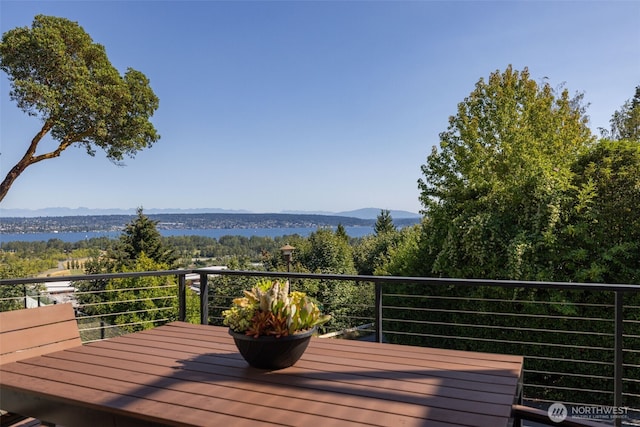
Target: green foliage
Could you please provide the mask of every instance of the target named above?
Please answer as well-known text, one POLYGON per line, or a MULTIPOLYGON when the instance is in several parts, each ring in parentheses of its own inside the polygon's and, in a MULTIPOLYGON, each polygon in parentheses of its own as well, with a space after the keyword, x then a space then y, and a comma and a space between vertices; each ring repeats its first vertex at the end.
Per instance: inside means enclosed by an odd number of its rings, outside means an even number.
POLYGON ((384 275, 388 274, 387 266, 391 262, 392 254, 395 249, 399 245, 403 235, 402 233, 394 229, 375 235, 364 236, 354 247, 353 251, 354 263, 358 273, 364 275, 384 275))
MULTIPOLYGON (((308 280, 298 283, 291 284, 320 302, 322 311, 331 315, 332 319, 327 325, 328 328, 341 329, 359 325, 371 319, 374 290, 372 285, 345 281, 322 280, 318 281, 308 280)), ((294 255, 295 265, 295 271, 306 271, 316 273, 339 274, 356 274, 352 249, 348 242, 339 233, 335 233, 328 229, 319 229, 304 240, 296 244, 297 251, 294 255)))
POLYGON ((633 99, 626 101, 620 110, 616 111, 612 116, 610 121, 611 127, 610 135, 611 139, 620 140, 629 140, 637 142, 640 142, 640 86, 635 87, 635 94, 633 99))
MULTIPOLYGON (((57 239, 52 239, 47 242, 37 242, 37 244, 3 244, 0 253, 0 279, 12 279, 26 277, 34 277, 50 269, 56 268, 59 262, 66 258, 65 253, 60 250, 58 245, 61 241, 57 239)), ((0 311, 24 308, 24 299, 25 295, 37 297, 44 286, 40 285, 13 285, 11 286, 0 286, 0 311)))
POLYGON ((337 236, 347 242, 349 241, 349 237, 346 231, 346 230, 342 224, 338 224, 337 228, 336 229, 336 236, 337 236))
MULTIPOLYGON (((210 290, 209 297, 209 323, 221 326, 223 319, 222 313, 233 305, 233 299, 242 294, 244 290, 251 289, 259 283, 259 279, 245 276, 221 276, 213 275, 209 277, 209 286, 210 290)), ((227 266, 231 269, 244 270, 261 270, 258 268, 249 266, 244 264, 240 264, 237 259, 233 259, 227 266)))
POLYGON ((353 252, 354 264, 358 273, 362 275, 383 275, 388 274, 387 266, 391 261, 391 254, 400 243, 403 235, 399 232, 395 226, 388 210, 382 210, 378 216, 374 229, 374 234, 362 238, 354 246, 353 252))
POLYGON ((563 215, 562 208, 571 185, 573 163, 593 142, 581 102, 581 95, 570 98, 566 89, 556 96, 547 83, 541 86, 529 78, 528 69, 519 72, 509 67, 504 71, 492 73, 487 83, 482 79, 477 83, 474 91, 459 105, 457 114, 449 119, 448 130, 440 134, 440 150, 434 149, 422 167, 424 178, 419 180, 421 199, 426 211, 425 228, 420 244, 425 267, 421 273, 460 277, 533 279, 551 279, 555 273, 549 253, 563 215))
POLYGON ((389 210, 385 210, 383 209, 377 217, 376 222, 374 226, 374 234, 377 236, 387 233, 394 232, 397 230, 394 224, 389 210))
POLYGON ((404 276, 409 276, 414 275, 423 268, 423 263, 420 252, 420 241, 423 229, 419 224, 414 226, 406 227, 400 230, 399 235, 394 245, 389 247, 388 252, 388 263, 379 265, 374 271, 375 274, 383 275, 404 276))
MULTIPOLYGON (((98 316, 107 325, 117 325, 120 330, 128 332, 151 328, 167 321, 176 320, 177 316, 177 284, 174 276, 150 276, 105 280, 87 280, 74 283, 76 290, 76 295, 81 313, 88 316, 98 316)), ((117 272, 139 272, 163 270, 167 269, 167 265, 159 263, 146 256, 143 251, 136 259, 134 263, 122 268, 117 272)), ((89 273, 101 273, 114 272, 114 265, 104 260, 94 260, 88 264, 89 273)))
POLYGON ((295 256, 307 271, 321 273, 348 274, 355 274, 355 269, 353 263, 352 251, 349 243, 340 236, 328 229, 318 229, 309 236, 305 241, 301 241, 295 256))
POLYGON ((76 23, 63 18, 39 15, 34 18, 32 28, 20 27, 4 32, 0 46, 0 69, 7 74, 11 87, 10 96, 20 109, 29 115, 39 117, 44 125, 33 139, 24 156, 9 172, 0 186, 0 201, 4 198, 13 182, 29 165, 58 156, 73 143, 84 147, 89 155, 94 155, 96 147, 104 150, 108 158, 114 162, 121 161, 125 155, 132 157, 139 151, 150 146, 160 138, 149 119, 158 107, 158 99, 149 86, 149 81, 144 74, 129 67, 123 77, 109 61, 103 46, 94 42, 88 34, 76 23), (51 153, 35 154, 38 144, 47 133, 59 144, 51 153))
MULTIPOLYGON (((640 237, 640 150, 636 141, 601 141, 596 143, 587 127, 581 95, 570 98, 566 90, 557 95, 547 84, 541 86, 529 79, 527 69, 520 73, 509 68, 502 73, 493 73, 487 82, 480 80, 469 97, 459 104, 457 115, 450 118, 448 131, 441 133, 440 150, 434 148, 422 170, 424 178, 418 181, 426 214, 420 232, 412 229, 392 253, 388 269, 392 274, 472 278, 639 283, 640 237)), ((572 387, 588 390, 612 390, 612 367, 613 323, 612 293, 472 287, 396 285, 388 293, 383 328, 389 341, 470 350, 527 355, 525 381, 549 386, 528 391, 527 397, 612 404, 589 393, 563 392, 572 387)), ((634 310, 640 302, 638 295, 626 295, 626 348, 635 348, 637 331, 634 310)), ((627 383, 625 393, 638 394, 635 384, 627 383)))
MULTIPOLYGON (((185 321, 189 323, 196 324, 200 324, 201 319, 200 312, 200 298, 198 294, 190 288, 190 284, 187 280, 186 299, 186 304, 185 321)), ((179 299, 177 298, 173 300, 174 302, 174 311, 176 314, 179 313, 179 299)))
MULTIPOLYGON (((3 252, 0 252, 0 278, 4 279, 22 277, 28 277, 33 270, 34 272, 34 267, 31 262, 19 259, 15 254, 3 252)), ((24 300, 25 286, 19 285, 13 285, 11 286, 0 286, 0 311, 6 311, 24 308, 24 300)))
POLYGON ((176 261, 177 257, 173 249, 165 245, 160 234, 156 228, 157 222, 150 219, 144 214, 142 208, 138 208, 136 218, 127 224, 111 257, 116 260, 117 265, 126 266, 139 257, 143 253, 148 257, 158 263, 164 263, 170 266, 176 261))
POLYGON ((560 252, 566 276, 558 279, 593 282, 616 283, 640 283, 640 212, 640 144, 632 141, 614 141, 602 140, 575 163, 574 196, 567 224, 559 238, 560 252))
POLYGON ((223 236, 218 239, 208 237, 192 235, 193 236, 177 236, 163 237, 163 241, 166 246, 171 248, 181 257, 180 266, 185 267, 200 267, 210 265, 214 263, 228 265, 233 258, 247 262, 266 262, 275 266, 282 263, 282 259, 279 248, 285 244, 299 240, 301 236, 280 236, 275 238, 258 236, 245 237, 241 236, 223 236), (196 258, 195 263, 192 258, 196 258))
MULTIPOLYGON (((159 322, 177 319, 177 285, 174 277, 133 277, 135 278, 104 280, 89 280, 76 283, 76 294, 82 313, 91 316, 100 316, 102 321, 112 325, 117 325, 122 331, 132 331, 154 327, 159 322)), ((85 264, 86 275, 120 272, 134 272, 167 270, 176 258, 172 249, 165 246, 156 227, 156 223, 144 215, 140 207, 135 219, 128 223, 115 246, 103 255, 88 260, 85 264)))

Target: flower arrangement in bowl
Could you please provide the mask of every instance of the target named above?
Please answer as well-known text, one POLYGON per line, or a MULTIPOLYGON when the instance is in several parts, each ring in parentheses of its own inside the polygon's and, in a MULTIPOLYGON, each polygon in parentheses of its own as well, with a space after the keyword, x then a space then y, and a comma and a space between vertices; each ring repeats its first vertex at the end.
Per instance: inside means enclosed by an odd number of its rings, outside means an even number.
POLYGON ((303 292, 289 292, 289 284, 264 280, 260 282, 249 291, 244 290, 244 297, 234 299, 232 307, 228 310, 223 311, 223 323, 230 327, 229 331, 242 355, 251 366, 268 369, 280 369, 293 365, 303 354, 316 327, 327 322, 332 317, 322 314, 317 304, 303 292))

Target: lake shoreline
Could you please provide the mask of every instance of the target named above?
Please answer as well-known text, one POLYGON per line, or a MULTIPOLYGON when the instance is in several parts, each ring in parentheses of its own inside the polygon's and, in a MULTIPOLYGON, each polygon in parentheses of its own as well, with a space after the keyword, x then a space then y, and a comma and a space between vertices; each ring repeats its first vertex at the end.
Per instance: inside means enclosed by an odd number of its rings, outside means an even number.
MULTIPOLYGON (((320 229, 328 229, 335 230, 337 227, 327 226, 320 227, 295 227, 273 228, 242 228, 174 229, 157 229, 163 237, 180 236, 199 236, 219 239, 224 236, 239 236, 249 238, 254 237, 268 237, 272 238, 291 235, 298 235, 305 237, 320 229)), ((76 242, 89 239, 106 237, 110 239, 117 239, 123 231, 90 231, 88 232, 45 232, 23 233, 0 233, 0 243, 16 242, 28 242, 47 241, 53 239, 58 239, 64 242, 76 242)), ((347 235, 353 238, 359 238, 374 233, 373 226, 344 226, 347 235)))

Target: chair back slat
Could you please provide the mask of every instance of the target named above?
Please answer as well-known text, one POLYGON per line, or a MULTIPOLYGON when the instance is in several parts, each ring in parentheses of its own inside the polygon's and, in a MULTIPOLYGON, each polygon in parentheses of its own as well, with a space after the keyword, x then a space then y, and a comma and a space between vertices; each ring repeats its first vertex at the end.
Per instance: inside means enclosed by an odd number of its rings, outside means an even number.
POLYGON ((72 304, 57 304, 37 308, 0 312, 0 364, 7 363, 74 347, 82 344, 72 304))

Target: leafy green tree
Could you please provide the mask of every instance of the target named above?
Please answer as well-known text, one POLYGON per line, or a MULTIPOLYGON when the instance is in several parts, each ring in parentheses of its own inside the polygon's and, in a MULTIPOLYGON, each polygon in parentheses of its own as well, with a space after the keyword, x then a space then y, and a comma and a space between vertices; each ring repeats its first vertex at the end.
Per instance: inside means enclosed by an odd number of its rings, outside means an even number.
POLYGON ((548 84, 540 85, 530 78, 528 69, 518 72, 510 66, 504 72, 493 72, 487 81, 480 79, 472 93, 459 104, 457 114, 449 118, 448 130, 440 134, 440 150, 434 148, 422 168, 423 178, 419 180, 420 198, 426 213, 423 233, 420 242, 423 265, 416 274, 486 278, 553 279, 555 271, 553 247, 572 179, 571 165, 593 142, 581 95, 570 97, 566 89, 557 95, 548 84))
MULTIPOLYGON (((120 329, 130 332, 151 328, 167 321, 176 320, 177 316, 176 279, 172 276, 152 276, 148 277, 134 277, 125 279, 111 280, 106 286, 105 291, 109 296, 107 311, 112 314, 110 319, 113 324, 119 325, 120 329)), ((155 261, 148 257, 142 252, 131 267, 125 268, 123 272, 141 272, 167 269, 167 265, 155 261)))
POLYGON ((305 268, 311 272, 341 274, 355 274, 355 269, 353 263, 351 248, 347 242, 329 229, 320 229, 310 234, 307 240, 298 248, 296 257, 305 268))
POLYGON ((363 237, 353 248, 354 258, 354 264, 359 274, 366 275, 386 275, 390 274, 388 268, 393 256, 406 234, 401 231, 395 230, 386 232, 376 235, 371 235, 363 237))
POLYGON ((4 198, 12 184, 27 167, 41 161, 57 157, 70 146, 75 144, 85 148, 89 155, 94 156, 96 148, 104 150, 108 159, 118 163, 126 155, 133 157, 139 151, 150 146, 160 138, 149 119, 158 107, 158 99, 149 86, 149 81, 144 74, 131 68, 122 76, 110 62, 102 45, 93 42, 90 36, 76 23, 63 18, 39 15, 34 18, 32 28, 22 27, 13 29, 4 33, 0 45, 0 69, 8 75, 11 86, 10 96, 20 109, 29 115, 39 117, 44 125, 31 141, 24 155, 8 173, 0 185, 0 201, 4 198), (53 151, 38 154, 37 150, 40 143, 47 133, 59 144, 53 151))
MULTIPOLYGON (((388 267, 392 274, 537 280, 638 282, 638 214, 640 165, 637 142, 596 142, 587 127, 581 95, 571 98, 566 90, 558 93, 529 79, 528 71, 517 72, 509 68, 502 73, 493 73, 487 82, 481 79, 472 93, 458 107, 457 115, 450 119, 448 131, 441 133, 440 149, 434 149, 423 168, 424 178, 419 182, 425 213, 422 229, 401 242, 388 267)), ((611 293, 472 287, 393 285, 388 291, 385 329, 390 340, 469 350, 526 354, 531 381, 555 385, 561 388, 606 389, 610 355, 595 348, 613 346, 611 326, 582 320, 602 315, 602 304, 612 304, 611 293), (560 343, 555 329, 561 330, 565 324, 601 335, 575 334, 571 349, 518 345, 523 333, 531 335, 533 341, 560 343), (601 367, 571 366, 571 360, 585 357, 603 362, 601 367), (580 378, 545 374, 551 370, 579 373, 580 378), (429 308, 418 315, 410 310, 394 309, 411 305, 429 308), (492 326, 493 330, 468 326, 484 323, 492 326), (522 314, 528 315, 525 331, 521 330, 522 314), (513 313, 517 316, 492 316, 491 313, 513 313), (418 334, 412 338, 402 336, 409 331, 418 334), (449 337, 467 337, 471 340, 453 340, 449 337)), ((572 395, 568 397, 557 390, 536 390, 532 397, 550 400, 583 399, 572 395)), ((630 298, 626 299, 630 307, 638 304, 630 298)))
POLYGON ((423 229, 419 224, 412 226, 404 227, 398 232, 393 245, 388 247, 384 262, 374 264, 375 266, 373 273, 379 275, 408 276, 412 275, 421 268, 422 260, 420 252, 420 241, 423 229))
POLYGON ((397 245, 399 241, 400 235, 393 222, 390 211, 386 210, 381 210, 374 227, 374 234, 362 238, 355 246, 353 250, 354 256, 354 264, 359 274, 367 275, 380 274, 386 274, 386 266, 390 260, 390 253, 393 247, 397 245))
MULTIPOLYGON (((42 260, 23 258, 16 254, 2 251, 0 251, 0 279, 4 279, 26 277, 36 274, 43 268, 42 260)), ((6 286, 0 286, 0 311, 6 311, 24 308, 24 295, 37 293, 42 289, 42 285, 35 285, 31 286, 23 285, 10 285, 6 286)))
POLYGON ((394 224, 389 210, 381 210, 380 214, 377 217, 376 222, 374 226, 374 231, 375 235, 379 236, 380 235, 389 232, 393 232, 397 230, 394 224))
MULTIPOLYGON (((256 277, 238 276, 213 275, 209 277, 209 286, 210 290, 209 297, 209 323, 217 325, 222 325, 222 312, 230 308, 234 299, 243 296, 243 291, 252 289, 261 279, 256 277)), ((252 266, 233 256, 226 265, 230 270, 259 270, 259 267, 252 266)), ((277 264, 278 260, 274 257, 269 257, 269 265, 276 271, 283 271, 277 264)))
POLYGON ((640 145, 634 141, 616 141, 602 140, 593 149, 581 156, 575 165, 575 197, 570 211, 571 216, 563 233, 561 250, 557 251, 564 256, 563 262, 565 275, 559 280, 613 283, 640 283, 640 209, 640 145))
POLYGON ((621 108, 613 114, 610 122, 611 126, 611 130, 610 134, 612 139, 619 140, 625 139, 637 142, 640 142, 640 86, 636 86, 634 96, 631 100, 627 100, 621 108))
MULTIPOLYGON (((303 291, 318 301, 322 307, 322 311, 333 316, 327 327, 338 329, 356 326, 367 322, 371 319, 374 290, 372 285, 345 281, 320 280, 322 281, 307 281, 291 286, 295 289, 303 291)), ((356 270, 354 265, 352 249, 348 242, 340 235, 328 229, 318 229, 306 239, 297 243, 296 267, 301 271, 330 274, 355 274, 356 270)))
MULTIPOLYGON (((176 287, 175 278, 159 277, 143 277, 114 280, 84 280, 75 284, 77 290, 76 294, 82 313, 91 316, 101 316, 102 321, 116 323, 121 330, 129 331, 150 327, 163 319, 173 319, 177 316, 176 287)), ((166 270, 176 261, 177 257, 172 249, 166 246, 156 228, 157 222, 150 220, 139 207, 136 219, 127 224, 117 243, 113 248, 100 256, 91 259, 84 264, 87 275, 104 273, 166 270)))

